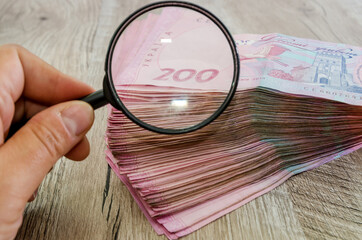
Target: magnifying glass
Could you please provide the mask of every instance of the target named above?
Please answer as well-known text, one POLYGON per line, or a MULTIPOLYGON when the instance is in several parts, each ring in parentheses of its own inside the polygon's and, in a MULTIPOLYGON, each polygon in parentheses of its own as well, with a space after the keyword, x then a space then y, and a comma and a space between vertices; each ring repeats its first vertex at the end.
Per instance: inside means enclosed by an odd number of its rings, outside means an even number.
POLYGON ((109 103, 115 108, 121 111, 132 121, 145 129, 164 134, 177 134, 190 132, 202 128, 214 120, 223 112, 230 102, 236 90, 239 73, 239 60, 235 44, 231 35, 221 21, 206 9, 191 3, 175 1, 167 1, 153 3, 138 10, 129 16, 117 29, 110 42, 105 63, 105 75, 103 83, 103 89, 95 92, 82 99, 92 105, 95 110, 109 103))

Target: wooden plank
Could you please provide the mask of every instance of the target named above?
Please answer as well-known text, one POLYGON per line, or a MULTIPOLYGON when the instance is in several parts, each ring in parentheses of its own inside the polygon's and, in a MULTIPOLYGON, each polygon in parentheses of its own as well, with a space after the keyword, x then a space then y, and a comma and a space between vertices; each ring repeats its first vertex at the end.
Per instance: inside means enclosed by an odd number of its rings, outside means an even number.
MULTIPOLYGON (((193 239, 361 239, 361 150, 324 165, 312 171, 295 176, 279 187, 184 238, 193 239)), ((88 135, 92 148, 91 153, 86 161, 77 164, 62 158, 44 181, 35 201, 27 206, 23 224, 16 239, 167 239, 157 236, 128 192, 104 161, 105 142, 103 138, 106 127, 106 108, 96 111, 96 122, 88 135)), ((100 89, 104 73, 103 67, 105 55, 111 35, 119 23, 130 13, 150 1, 91 0, 71 1, 56 0, 52 1, 40 0, 0 0, 0 44, 9 43, 21 44, 62 71, 90 84, 100 89)), ((264 33, 277 32, 300 37, 318 39, 325 41, 346 43, 362 46, 362 2, 358 0, 309 0, 305 1, 273 0, 246 0, 240 1, 232 0, 220 1, 198 0, 193 2, 204 6, 217 15, 228 26, 232 33, 264 33)))

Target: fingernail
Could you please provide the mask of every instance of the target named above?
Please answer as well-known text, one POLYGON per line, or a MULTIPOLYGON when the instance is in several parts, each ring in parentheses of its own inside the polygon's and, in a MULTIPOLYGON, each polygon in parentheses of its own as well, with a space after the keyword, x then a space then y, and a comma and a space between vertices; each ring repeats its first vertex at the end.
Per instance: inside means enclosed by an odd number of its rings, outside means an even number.
POLYGON ((84 102, 78 101, 74 101, 72 105, 62 111, 61 114, 62 119, 66 127, 70 134, 77 136, 84 132, 85 131, 90 127, 93 122, 94 115, 94 111, 92 107, 88 104, 84 102))

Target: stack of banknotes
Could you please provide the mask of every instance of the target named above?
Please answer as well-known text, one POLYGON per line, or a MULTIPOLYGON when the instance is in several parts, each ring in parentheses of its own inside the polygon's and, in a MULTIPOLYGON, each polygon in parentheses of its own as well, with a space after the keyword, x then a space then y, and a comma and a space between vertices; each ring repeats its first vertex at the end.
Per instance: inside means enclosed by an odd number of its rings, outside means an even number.
MULTIPOLYGON (((212 123, 204 128, 187 134, 177 135, 163 135, 144 130, 129 120, 117 109, 109 107, 109 118, 106 136, 107 146, 107 161, 114 171, 129 190, 143 212, 158 234, 164 234, 170 239, 176 239, 192 232, 263 194, 268 192, 294 175, 314 168, 320 165, 356 150, 362 145, 362 48, 293 37, 279 34, 256 35, 242 34, 234 36, 240 57, 240 75, 237 92, 225 112, 212 123)), ((122 61, 129 62, 121 66, 131 66, 139 49, 135 48, 133 53, 125 56, 122 61)), ((138 23, 137 27, 146 29, 155 19, 150 18, 138 23)), ((118 70, 124 74, 128 71, 126 67, 118 70)))

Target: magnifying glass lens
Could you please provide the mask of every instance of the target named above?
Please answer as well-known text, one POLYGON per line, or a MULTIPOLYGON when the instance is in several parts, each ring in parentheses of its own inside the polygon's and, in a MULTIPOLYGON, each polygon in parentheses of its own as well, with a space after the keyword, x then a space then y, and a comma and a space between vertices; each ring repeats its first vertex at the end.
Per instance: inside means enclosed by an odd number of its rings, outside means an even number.
POLYGON ((110 70, 111 80, 125 111, 141 122, 158 128, 179 130, 192 127, 205 121, 218 111, 226 100, 232 88, 235 72, 235 65, 231 46, 220 26, 206 15, 196 10, 180 7, 168 6, 142 12, 124 27, 119 29, 120 33, 116 36, 113 50, 110 60, 110 70))

